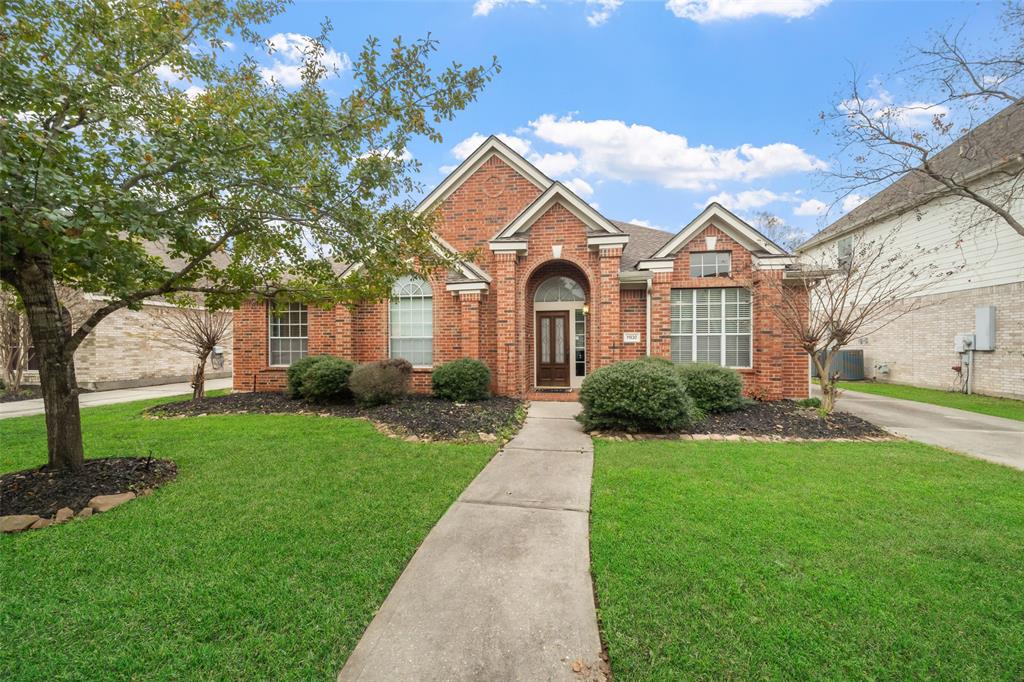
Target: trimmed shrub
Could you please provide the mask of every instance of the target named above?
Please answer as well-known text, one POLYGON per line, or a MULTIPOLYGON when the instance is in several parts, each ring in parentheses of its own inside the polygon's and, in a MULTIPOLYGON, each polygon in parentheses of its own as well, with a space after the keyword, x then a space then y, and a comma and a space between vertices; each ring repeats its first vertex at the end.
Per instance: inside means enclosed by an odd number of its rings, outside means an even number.
POLYGON ((816 409, 821 407, 821 400, 816 397, 810 397, 797 401, 797 404, 802 407, 809 408, 814 408, 816 409))
POLYGON ((352 362, 339 358, 327 356, 321 359, 306 370, 302 378, 301 389, 302 397, 313 402, 334 402, 350 398, 349 383, 354 367, 352 362))
POLYGON ((687 428, 703 416, 687 393, 682 379, 672 366, 646 360, 623 361, 599 369, 586 377, 580 390, 580 400, 584 409, 578 418, 587 430, 602 429, 620 430, 630 432, 650 432, 675 431, 687 428))
POLYGON ((684 384, 686 391, 696 404, 699 409, 706 413, 734 411, 741 408, 745 403, 742 393, 742 380, 739 374, 733 369, 716 365, 697 363, 676 365, 676 370, 684 384))
POLYGON ((319 355, 315 356, 307 356, 293 362, 287 369, 287 393, 289 397, 296 398, 304 397, 302 388, 307 374, 309 370, 323 360, 332 358, 330 356, 319 355))
POLYGON ((455 402, 466 402, 485 399, 489 396, 489 388, 492 374, 486 364, 479 360, 465 358, 446 363, 436 368, 432 373, 432 388, 435 395, 455 402))
POLYGON ((408 394, 412 370, 412 366, 408 361, 400 359, 390 359, 362 364, 355 368, 349 380, 349 386, 357 403, 363 406, 374 406, 392 403, 408 394))

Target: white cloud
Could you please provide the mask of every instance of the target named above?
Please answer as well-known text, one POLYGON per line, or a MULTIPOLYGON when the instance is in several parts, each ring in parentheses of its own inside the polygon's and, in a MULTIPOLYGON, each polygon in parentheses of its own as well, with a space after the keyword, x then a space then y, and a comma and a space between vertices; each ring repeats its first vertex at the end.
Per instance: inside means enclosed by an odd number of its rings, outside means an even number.
POLYGON ((181 76, 170 66, 166 64, 160 64, 153 69, 158 78, 170 84, 174 84, 181 80, 181 76))
POLYGON ((206 92, 206 88, 200 86, 192 85, 185 89, 184 93, 186 97, 190 99, 194 99, 200 96, 206 92))
POLYGON ((605 23, 610 17, 622 4, 623 0, 586 0, 587 7, 593 7, 586 18, 589 25, 593 27, 599 26, 605 23))
POLYGON ((828 206, 822 201, 815 199, 809 199, 802 202, 794 208, 793 213, 798 216, 820 216, 825 214, 828 210, 828 206))
POLYGON ((722 192, 709 197, 703 204, 698 204, 696 208, 703 208, 712 202, 716 202, 733 211, 744 211, 755 208, 759 208, 775 202, 792 200, 790 196, 779 194, 767 189, 745 190, 737 193, 722 192))
POLYGON ((848 99, 841 102, 838 106, 839 111, 844 114, 851 114, 855 112, 862 112, 876 120, 889 122, 905 128, 920 128, 929 126, 935 116, 945 116, 949 114, 949 108, 943 105, 919 101, 909 101, 901 103, 896 103, 895 98, 883 88, 875 86, 876 96, 859 99, 848 99))
POLYGON ((793 19, 808 16, 820 7, 829 4, 830 0, 667 0, 666 8, 679 18, 691 20, 700 23, 705 23, 724 20, 739 20, 761 15, 770 15, 793 19))
POLYGON ((473 10, 473 16, 488 16, 494 9, 508 5, 521 4, 536 5, 538 0, 478 0, 474 3, 473 10))
MULTIPOLYGON (((260 69, 263 78, 267 83, 274 82, 286 87, 294 87, 301 84, 303 62, 312 47, 312 39, 307 36, 296 33, 276 33, 267 40, 273 51, 273 63, 260 69)), ((347 54, 326 48, 320 58, 320 62, 327 69, 327 79, 352 68, 352 63, 347 54)))
MULTIPOLYGON (((560 152, 541 154, 533 150, 531 141, 522 137, 500 133, 495 135, 504 142, 516 152, 526 158, 547 175, 555 177, 563 176, 573 171, 578 165, 578 160, 574 154, 566 152, 560 152)), ((464 160, 478 148, 487 138, 478 132, 473 134, 456 144, 451 150, 451 154, 460 161, 464 160)))
POLYGON ((841 208, 844 214, 851 211, 858 206, 867 201, 868 197, 853 193, 844 197, 841 204, 841 208))
POLYGON ((590 184, 581 178, 576 177, 566 181, 563 184, 580 197, 586 198, 592 195, 594 191, 590 184))
POLYGON ((673 189, 709 189, 720 181, 733 180, 745 181, 793 172, 803 172, 824 169, 828 164, 790 143, 774 143, 762 147, 746 144, 733 148, 720 149, 709 145, 691 146, 686 137, 642 125, 630 124, 617 120, 601 120, 585 121, 545 114, 529 124, 538 139, 575 150, 581 171, 605 178, 628 182, 637 180, 648 181, 673 189))

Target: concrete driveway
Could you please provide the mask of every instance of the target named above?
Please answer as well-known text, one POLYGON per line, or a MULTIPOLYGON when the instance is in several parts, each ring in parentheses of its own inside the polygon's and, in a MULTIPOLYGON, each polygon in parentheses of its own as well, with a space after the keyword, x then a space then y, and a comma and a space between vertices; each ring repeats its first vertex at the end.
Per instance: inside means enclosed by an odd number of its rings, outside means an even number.
MULTIPOLYGON (((979 458, 1024 470, 1024 422, 922 403, 850 391, 842 391, 836 409, 854 414, 875 424, 892 433, 925 443, 942 447, 979 458)), ((820 397, 820 391, 815 385, 811 393, 820 397)))
MULTIPOLYGON (((192 389, 189 383, 174 383, 134 388, 84 393, 79 396, 80 407, 83 408, 148 399, 190 394, 192 389)), ((45 413, 42 398, 4 403, 0 403, 0 419, 40 414, 45 413)), ((209 379, 206 383, 206 390, 230 389, 232 385, 232 378, 209 379)))

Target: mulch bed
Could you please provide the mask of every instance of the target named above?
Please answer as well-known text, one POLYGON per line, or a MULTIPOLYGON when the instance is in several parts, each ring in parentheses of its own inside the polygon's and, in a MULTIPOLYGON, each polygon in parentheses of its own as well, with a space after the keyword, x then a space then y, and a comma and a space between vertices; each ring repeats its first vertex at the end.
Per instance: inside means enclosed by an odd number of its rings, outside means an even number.
POLYGON ((789 439, 816 440, 843 439, 889 439, 892 435, 871 423, 848 413, 835 411, 827 418, 822 418, 814 408, 805 408, 790 400, 754 402, 735 412, 711 414, 688 430, 680 433, 631 434, 603 431, 592 434, 611 438, 640 439, 675 439, 681 435, 685 437, 717 439, 728 438, 789 439))
POLYGON ((37 387, 23 387, 17 391, 0 390, 0 403, 14 402, 18 401, 41 398, 42 396, 40 389, 37 387))
POLYGON ((19 514, 31 514, 50 518, 61 508, 68 507, 76 511, 84 508, 93 497, 127 492, 139 492, 159 486, 177 476, 177 467, 173 461, 138 457, 87 459, 83 470, 75 473, 50 471, 45 467, 10 473, 0 476, 0 516, 19 514))
POLYGON ((514 428, 518 423, 522 402, 512 398, 496 397, 464 404, 459 404, 428 396, 412 396, 391 405, 363 408, 350 403, 319 405, 291 399, 281 393, 237 393, 205 398, 199 402, 185 401, 160 404, 147 410, 146 415, 157 417, 177 417, 219 414, 313 414, 368 419, 398 433, 434 440, 452 440, 482 434, 493 436, 514 428))

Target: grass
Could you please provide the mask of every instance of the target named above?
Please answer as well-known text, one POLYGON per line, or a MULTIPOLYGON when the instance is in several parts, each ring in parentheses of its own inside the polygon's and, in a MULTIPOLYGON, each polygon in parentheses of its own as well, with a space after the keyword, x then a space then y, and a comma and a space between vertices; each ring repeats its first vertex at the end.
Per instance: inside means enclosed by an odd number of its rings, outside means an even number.
POLYGON ((755 679, 901 679, 1022 680, 1024 669, 1024 473, 911 442, 770 444, 748 443, 610 442, 596 441, 591 541, 593 566, 603 627, 616 680, 755 679))
MULTIPOLYGON (((914 401, 1015 420, 1024 421, 1024 401, 976 394, 970 394, 927 388, 895 384, 872 382, 839 382, 840 389, 914 401)), ((839 409, 842 409, 840 399, 839 409)))
MULTIPOLYGON (((427 532, 496 450, 496 446, 406 443, 381 436, 367 422, 305 416, 212 416, 192 419, 148 420, 139 415, 153 401, 87 409, 82 414, 87 454, 92 457, 149 454, 177 461, 179 478, 152 495, 100 516, 36 532, 0 537, 0 633, 0 679, 219 679, 332 680, 427 532)), ((0 421, 0 471, 38 467, 47 454, 42 416, 0 421)))

